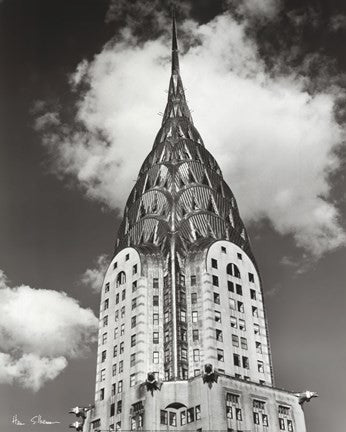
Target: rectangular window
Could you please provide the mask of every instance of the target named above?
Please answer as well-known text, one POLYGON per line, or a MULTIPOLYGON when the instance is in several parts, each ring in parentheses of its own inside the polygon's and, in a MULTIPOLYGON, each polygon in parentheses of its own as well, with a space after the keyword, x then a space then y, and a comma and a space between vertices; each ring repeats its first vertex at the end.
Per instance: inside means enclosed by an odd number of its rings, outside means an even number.
POLYGON ((262 414, 262 422, 263 426, 267 426, 269 425, 268 422, 268 416, 266 414, 262 414))
POLYGON ((112 365, 112 376, 115 376, 116 374, 117 368, 117 364, 116 363, 112 365))
POLYGON ((105 394, 105 390, 106 389, 102 388, 100 390, 100 400, 104 400, 105 394))
POLYGON ((121 309, 121 317, 122 319, 125 315, 125 307, 124 305, 121 309))
POLYGON ((158 295, 154 295, 153 298, 153 306, 159 306, 159 297, 158 295))
POLYGON ((193 361, 195 362, 199 362, 200 360, 200 353, 199 349, 194 349, 193 352, 193 361))
POLYGON ((195 422, 194 421, 194 408, 189 408, 187 411, 187 423, 195 422))
POLYGON ((132 282, 132 292, 135 292, 137 289, 137 279, 136 281, 132 282))
POLYGON ((125 332, 125 325, 124 323, 121 325, 120 336, 123 336, 125 332))
POLYGON ((119 302, 119 293, 117 293, 116 296, 115 303, 118 304, 119 302))
POLYGON ((197 293, 191 293, 191 304, 196 304, 197 302, 197 293))
POLYGON ((285 430, 285 422, 283 418, 279 418, 279 424, 280 430, 285 430))
POLYGON ((159 342, 159 332, 153 332, 153 342, 154 344, 158 344, 159 342))
POLYGON ((237 258, 240 260, 242 260, 242 254, 241 253, 237 253, 237 258))
POLYGON ((253 306, 252 307, 252 316, 254 317, 258 317, 258 308, 253 306))
POLYGON ((195 286, 196 284, 196 275, 192 275, 190 279, 190 282, 191 286, 195 286))
POLYGON ((109 292, 110 287, 110 283, 108 283, 110 282, 106 283, 105 288, 105 293, 109 292))
POLYGON ((229 292, 234 292, 234 283, 230 281, 227 281, 228 289, 229 292))
POLYGON ((159 288, 159 279, 157 278, 153 278, 153 288, 155 289, 159 288))
POLYGON ((241 338, 241 348, 245 350, 247 350, 248 349, 247 340, 246 338, 242 337, 241 338))
POLYGON ((115 322, 117 322, 119 318, 119 310, 116 310, 115 313, 115 322))
POLYGON ((193 329, 192 336, 193 334, 193 341, 198 341, 199 339, 199 330, 197 329, 193 329))
POLYGON ((111 396, 115 396, 116 390, 116 385, 117 384, 113 383, 111 389, 111 396))
POLYGON ((159 315, 158 313, 154 313, 153 316, 153 325, 158 325, 159 323, 159 315))
POLYGON ((256 352, 258 353, 262 353, 262 344, 260 342, 256 341, 256 352))
POLYGON ((131 328, 133 328, 137 325, 136 320, 136 316, 133 316, 131 319, 131 328))
POLYGON ((154 364, 158 364, 159 362, 159 353, 158 351, 154 351, 153 354, 153 362, 154 364))
POLYGON ((130 377, 130 387, 132 387, 136 385, 136 374, 131 374, 130 377))
POLYGON ((113 267, 113 269, 116 269, 118 264, 117 262, 114 262, 113 267))
POLYGON ((232 404, 238 404, 239 402, 239 395, 234 394, 230 393, 227 393, 226 396, 226 405, 228 406, 232 404))
POLYGON ((183 360, 187 360, 187 350, 185 348, 181 348, 181 359, 183 360))
POLYGON ((187 341, 187 333, 185 329, 181 329, 181 340, 185 342, 187 341))
POLYGON ((216 304, 220 304, 220 294, 216 293, 213 293, 214 303, 216 304))
POLYGON ((102 369, 100 373, 100 381, 104 381, 105 379, 106 373, 106 369, 102 369))
POLYGON ((250 296, 252 300, 256 300, 256 291, 254 289, 250 289, 250 296))
POLYGON ((193 311, 192 314, 192 321, 193 323, 197 323, 198 321, 198 313, 197 311, 193 311))
POLYGON ((170 315, 169 311, 165 311, 164 314, 164 323, 168 323, 170 319, 170 315))
POLYGON ((132 273, 133 275, 137 274, 138 268, 137 264, 135 264, 134 266, 133 264, 132 273))
POLYGON ((216 329, 216 340, 220 342, 223 342, 223 335, 222 330, 218 329, 216 329))
POLYGON ((260 326, 258 324, 254 324, 254 333, 255 335, 259 335, 260 333, 260 326))
POLYGON ((230 319, 230 323, 232 328, 236 328, 238 327, 237 322, 237 318, 233 316, 231 316, 230 319))
POLYGON ((113 348, 113 357, 116 357, 117 355, 117 346, 116 344, 113 348))
POLYGON ((197 405, 195 408, 195 417, 196 421, 201 419, 201 410, 200 405, 197 405))
POLYGON ((220 312, 215 310, 215 320, 216 322, 220 322, 221 324, 221 314, 220 312))
POLYGON ((237 310, 240 312, 244 313, 244 306, 243 302, 238 301, 237 304, 237 310))
POLYGON ((227 253, 226 247, 222 246, 221 248, 221 252, 223 253, 227 253))
POLYGON ((221 349, 217 349, 217 360, 221 362, 225 361, 224 360, 224 351, 221 349))
POLYGON ((131 347, 134 347, 136 344, 136 334, 133 334, 131 337, 131 347))
POLYGON ((136 353, 132 353, 130 357, 130 367, 133 367, 135 365, 136 359, 136 353))
POLYGON ((244 320, 242 319, 240 319, 238 320, 239 328, 241 331, 245 331, 246 329, 246 325, 244 320))
POLYGON ((253 412, 253 416, 254 424, 255 424, 259 425, 260 421, 259 423, 259 413, 257 412, 253 412))
POLYGON ((103 309, 106 310, 108 309, 109 305, 109 299, 107 299, 104 301, 104 305, 103 309))
POLYGON ((163 425, 167 425, 168 423, 168 414, 166 410, 161 410, 160 413, 160 424, 163 425))
POLYGON ((289 420, 288 418, 287 423, 287 429, 289 432, 293 432, 293 424, 292 420, 289 420))
POLYGON ((234 299, 230 298, 229 299, 229 305, 232 310, 236 310, 236 301, 234 299))
POLYGON ((125 300, 126 296, 126 290, 124 290, 126 289, 122 290, 122 300, 125 300))
POLYGON ((107 342, 107 333, 103 333, 102 338, 102 344, 106 344, 107 342))
POLYGON ((121 379, 118 383, 118 393, 122 393, 123 389, 123 382, 121 379))
POLYGON ((119 367, 118 372, 119 370, 119 374, 123 372, 123 360, 119 361, 119 367))
POLYGON ((238 295, 242 295, 243 294, 242 291, 242 286, 238 284, 236 284, 236 292, 238 295))
POLYGON ((177 424, 176 417, 176 413, 174 412, 169 412, 169 425, 172 426, 176 426, 177 424))
POLYGON ((120 431, 121 429, 121 421, 118 421, 116 424, 116 431, 120 431))
POLYGON ((133 298, 132 301, 132 310, 136 308, 137 306, 137 298, 133 298))
POLYGON ((233 334, 232 335, 232 345, 236 347, 239 347, 239 337, 237 335, 233 334))
POLYGON ((257 361, 258 371, 258 372, 263 373, 264 373, 264 365, 263 361, 257 361))
POLYGON ((106 356, 107 352, 105 349, 103 352, 102 350, 101 358, 101 362, 104 362, 106 360, 106 356))
POLYGON ((182 426, 186 424, 186 411, 184 410, 182 411, 181 412, 180 417, 180 421, 182 426))
POLYGON ((117 414, 121 414, 122 410, 122 402, 120 399, 117 403, 117 414))
POLYGON ((240 356, 237 354, 233 354, 233 357, 234 365, 240 367, 240 356))
POLYGON ((103 327, 107 326, 108 324, 108 316, 105 316, 103 319, 103 327))
POLYGON ((118 335, 118 328, 117 326, 114 330, 114 339, 117 339, 118 335))
POLYGON ((242 421, 242 412, 240 408, 236 408, 236 418, 238 421, 242 421))
POLYGON ((248 274, 249 282, 254 282, 254 274, 253 274, 249 272, 248 274))
POLYGON ((219 285, 219 280, 217 276, 213 275, 212 278, 212 283, 213 285, 218 287, 219 285))
POLYGON ((126 254, 125 259, 125 261, 128 261, 130 257, 130 255, 128 254, 126 254))
POLYGON ((218 268, 218 264, 217 260, 212 258, 211 260, 211 264, 212 268, 218 269, 216 268, 218 268))
POLYGON ((249 361, 248 357, 243 356, 242 359, 242 364, 243 368, 248 369, 249 369, 249 361))
POLYGON ((119 352, 121 355, 124 351, 124 342, 121 342, 120 344, 120 348, 119 352))

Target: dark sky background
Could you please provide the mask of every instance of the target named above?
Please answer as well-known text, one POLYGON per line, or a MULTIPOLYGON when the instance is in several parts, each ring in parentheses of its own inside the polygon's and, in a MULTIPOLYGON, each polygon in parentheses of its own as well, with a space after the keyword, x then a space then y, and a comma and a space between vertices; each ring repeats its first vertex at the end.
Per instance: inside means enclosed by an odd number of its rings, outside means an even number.
MULTIPOLYGON (((66 105, 74 103, 76 96, 70 89, 68 78, 83 58, 89 60, 113 37, 138 14, 138 10, 124 7, 115 15, 109 12, 109 2, 104 0, 1 0, 0 5, 0 197, 0 268, 9 278, 11 286, 28 285, 32 287, 66 292, 78 300, 83 308, 91 307, 98 315, 98 296, 79 282, 81 275, 94 264, 98 256, 111 253, 119 221, 118 214, 104 205, 86 198, 72 181, 52 174, 47 150, 41 144, 41 136, 34 130, 35 102, 41 100, 66 105)), ((300 260, 304 255, 291 236, 278 234, 267 220, 248 226, 255 255, 262 273, 277 387, 295 391, 313 390, 319 392, 319 398, 304 406, 308 432, 343 432, 346 397, 346 346, 345 339, 346 317, 346 248, 341 246, 308 263, 304 272, 297 271, 297 261, 285 266, 281 258, 289 256, 300 260)), ((269 69, 276 57, 298 45, 300 49, 293 55, 288 66, 321 79, 317 65, 303 69, 304 55, 317 51, 329 59, 325 66, 342 87, 346 70, 346 24, 333 33, 326 30, 332 16, 346 17, 346 4, 342 1, 284 1, 279 17, 271 21, 256 21, 251 28, 260 44, 263 56, 269 69), (287 14, 298 10, 307 17, 299 27, 287 19, 287 14), (312 16, 318 17, 316 25, 311 22, 312 16)), ((69 408, 78 404, 87 404, 93 401, 96 358, 96 347, 93 343, 90 351, 81 358, 70 359, 68 365, 56 379, 47 382, 37 393, 16 384, 0 383, 0 430, 6 432, 48 430, 55 432, 67 430, 69 408), (16 414, 28 424, 34 415, 42 414, 43 418, 62 422, 54 426, 13 426, 10 418, 16 414)), ((224 10, 226 2, 205 0, 184 3, 190 5, 189 16, 201 24, 209 21, 224 10)), ((331 199, 337 206, 344 221, 346 210, 345 197, 344 150, 340 148, 341 167, 330 180, 333 186, 331 199)), ((132 27, 142 40, 158 36, 162 30, 153 26, 149 35, 150 13, 132 27)), ((230 10, 237 14, 235 3, 230 2, 230 10)), ((162 109, 165 101, 162 95, 162 105, 153 109, 162 109)), ((212 151, 212 144, 205 143, 208 149, 212 151)), ((148 153, 152 143, 147 143, 148 153)))

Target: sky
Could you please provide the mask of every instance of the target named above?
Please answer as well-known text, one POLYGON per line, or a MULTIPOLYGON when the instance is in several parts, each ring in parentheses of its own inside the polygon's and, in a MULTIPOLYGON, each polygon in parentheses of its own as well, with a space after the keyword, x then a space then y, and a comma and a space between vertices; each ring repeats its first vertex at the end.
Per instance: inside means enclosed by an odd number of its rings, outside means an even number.
MULTIPOLYGON (((61 423, 39 427, 54 432, 66 430, 71 419, 67 413, 72 406, 93 403, 96 360, 96 333, 101 279, 112 252, 124 204, 159 128, 167 96, 170 68, 170 5, 169 1, 83 0, 1 0, 0 5, 0 197, 0 431, 8 432, 19 430, 36 432, 38 428, 29 421, 34 416, 61 423), (26 426, 15 426, 10 421, 15 414, 26 426)), ((304 407, 308 432, 343 432, 346 397, 345 289, 346 271, 345 130, 346 114, 346 6, 343 1, 309 0, 194 0, 176 1, 182 77, 195 124, 208 150, 214 155, 236 197, 261 271, 277 387, 295 391, 313 390, 320 395, 304 407)))

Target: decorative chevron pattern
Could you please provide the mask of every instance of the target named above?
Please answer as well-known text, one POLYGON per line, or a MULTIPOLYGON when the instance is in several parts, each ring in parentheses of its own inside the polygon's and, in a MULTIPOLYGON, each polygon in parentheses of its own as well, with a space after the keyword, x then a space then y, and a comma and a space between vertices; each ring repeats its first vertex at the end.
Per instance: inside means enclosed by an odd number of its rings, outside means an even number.
POLYGON ((167 103, 161 127, 154 142, 153 148, 145 160, 140 170, 138 178, 126 204, 123 221, 119 230, 115 253, 127 246, 149 245, 159 247, 163 253, 168 253, 169 249, 168 237, 173 235, 177 237, 178 253, 183 257, 188 253, 190 246, 205 238, 216 239, 228 239, 241 247, 252 257, 249 240, 242 222, 233 193, 223 179, 221 171, 213 156, 205 149, 202 139, 194 126, 186 101, 179 70, 175 66, 171 76, 167 103))

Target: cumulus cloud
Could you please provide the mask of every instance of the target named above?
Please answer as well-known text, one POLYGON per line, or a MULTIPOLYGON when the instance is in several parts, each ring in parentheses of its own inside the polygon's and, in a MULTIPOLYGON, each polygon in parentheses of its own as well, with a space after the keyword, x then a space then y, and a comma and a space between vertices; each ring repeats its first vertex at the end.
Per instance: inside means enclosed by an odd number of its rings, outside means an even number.
MULTIPOLYGON (((204 139, 206 146, 219 161, 225 177, 237 197, 241 213, 245 220, 255 222, 267 218, 279 233, 293 235, 297 245, 318 256, 345 243, 345 234, 339 222, 338 210, 330 198, 329 175, 340 166, 335 151, 344 139, 344 131, 335 119, 335 106, 341 89, 337 87, 308 90, 312 78, 301 77, 292 68, 284 74, 269 70, 259 55, 259 47, 254 39, 248 36, 246 23, 237 21, 228 14, 223 14, 203 26, 187 20, 180 28, 182 33, 189 34, 193 41, 181 60, 183 77, 196 125, 204 139)), ((114 208, 122 208, 142 162, 150 149, 159 126, 159 118, 155 113, 164 107, 163 90, 168 88, 169 48, 167 39, 163 37, 140 44, 130 31, 124 31, 121 38, 107 44, 101 52, 88 64, 84 62, 71 79, 84 85, 76 110, 75 123, 58 126, 57 113, 44 114, 36 120, 45 124, 41 129, 44 144, 52 156, 56 174, 74 179, 90 198, 99 200, 114 208), (53 120, 50 127, 46 122, 49 117, 53 120)))
POLYGON ((109 260, 106 255, 102 255, 97 258, 94 268, 89 268, 85 271, 81 277, 80 282, 85 286, 90 289, 95 293, 99 293, 101 290, 104 277, 106 271, 109 264, 109 260))
POLYGON ((41 289, 37 289, 24 285, 13 287, 8 286, 8 282, 3 272, 0 272, 0 351, 0 382, 15 382, 37 391, 48 380, 52 380, 66 367, 68 358, 75 358, 84 354, 87 350, 90 343, 96 340, 95 332, 97 327, 97 319, 91 310, 80 307, 77 301, 63 292, 41 289))
POLYGON ((35 354, 25 354, 17 360, 8 354, 0 353, 0 383, 7 383, 9 384, 18 383, 25 388, 29 388, 35 391, 39 390, 46 381, 54 380, 67 365, 67 361, 65 357, 50 358, 46 357, 40 357, 35 354))
POLYGON ((280 0, 226 0, 226 4, 230 7, 235 7, 239 13, 246 16, 251 18, 268 19, 273 19, 280 11, 282 7, 282 1, 280 0))
POLYGON ((330 20, 330 26, 331 30, 336 31, 346 29, 346 15, 342 14, 335 14, 337 15, 333 15, 330 20))

